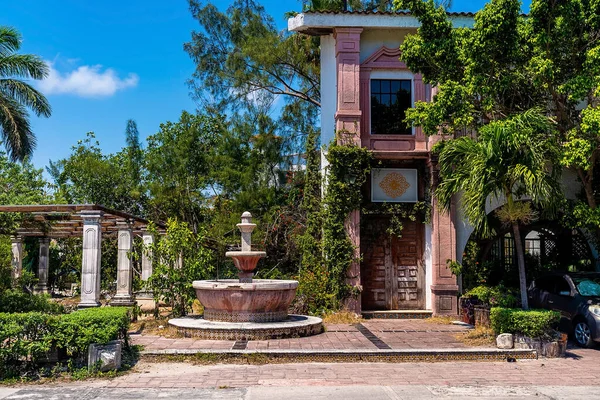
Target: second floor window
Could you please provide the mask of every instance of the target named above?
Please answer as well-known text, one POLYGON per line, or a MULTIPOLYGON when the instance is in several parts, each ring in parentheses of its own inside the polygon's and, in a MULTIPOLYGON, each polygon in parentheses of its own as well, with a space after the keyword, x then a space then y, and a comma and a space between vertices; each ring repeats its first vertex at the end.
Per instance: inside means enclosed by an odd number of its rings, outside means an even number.
POLYGON ((406 126, 404 121, 406 110, 412 106, 411 80, 405 80, 373 79, 371 82, 371 134, 403 134, 408 135, 412 134, 412 129, 406 126))

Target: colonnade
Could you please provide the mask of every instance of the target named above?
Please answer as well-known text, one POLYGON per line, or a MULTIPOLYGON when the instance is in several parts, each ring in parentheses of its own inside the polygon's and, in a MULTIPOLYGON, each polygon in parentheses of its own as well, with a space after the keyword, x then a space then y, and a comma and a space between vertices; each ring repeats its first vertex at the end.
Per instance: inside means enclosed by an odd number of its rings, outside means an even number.
MULTIPOLYGON (((80 213, 83 223, 83 233, 81 284, 81 298, 78 308, 95 307, 100 306, 100 284, 101 278, 102 220, 104 215, 103 211, 85 210, 80 213)), ((110 304, 117 306, 129 306, 134 304, 135 298, 132 290, 133 278, 133 262, 130 256, 133 245, 133 222, 127 221, 118 222, 117 236, 118 240, 117 285, 116 295, 111 299, 110 304)), ((38 282, 34 290, 39 293, 48 293, 48 278, 50 237, 40 237, 39 245, 38 282)), ((14 280, 22 276, 23 262, 23 236, 11 236, 12 262, 12 274, 14 280)), ((142 237, 145 250, 141 259, 142 263, 141 279, 146 282, 152 274, 152 261, 149 248, 155 240, 150 232, 144 231, 142 237)))

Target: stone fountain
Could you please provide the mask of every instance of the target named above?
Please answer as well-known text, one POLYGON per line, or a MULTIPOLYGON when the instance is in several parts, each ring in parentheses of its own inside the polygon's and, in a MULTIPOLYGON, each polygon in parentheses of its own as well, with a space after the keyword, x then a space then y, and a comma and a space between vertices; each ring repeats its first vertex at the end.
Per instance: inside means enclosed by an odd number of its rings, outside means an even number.
POLYGON ((252 223, 252 215, 248 212, 244 212, 238 227, 241 233, 241 251, 226 251, 226 256, 232 258, 238 271, 238 279, 193 281, 193 285, 198 299, 204 308, 204 316, 173 319, 168 322, 185 335, 213 339, 239 340, 244 339, 260 339, 307 336, 322 333, 322 322, 320 318, 297 315, 288 315, 288 309, 295 296, 298 282, 291 280, 277 280, 253 279, 255 269, 259 260, 267 255, 264 251, 253 251, 251 247, 251 235, 256 225, 252 223))

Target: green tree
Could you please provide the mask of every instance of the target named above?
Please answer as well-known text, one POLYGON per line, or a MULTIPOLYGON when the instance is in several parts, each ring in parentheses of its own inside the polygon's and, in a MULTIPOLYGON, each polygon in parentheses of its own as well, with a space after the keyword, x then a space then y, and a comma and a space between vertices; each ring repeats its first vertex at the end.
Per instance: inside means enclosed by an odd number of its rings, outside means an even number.
POLYGON ((553 163, 557 163, 558 148, 553 139, 553 126, 547 118, 534 110, 511 116, 507 119, 494 121, 480 128, 477 138, 464 137, 442 143, 439 157, 440 175, 440 183, 435 192, 441 206, 448 210, 452 203, 453 196, 461 192, 460 205, 468 221, 481 233, 489 236, 490 230, 487 220, 486 204, 489 198, 505 199, 506 203, 497 212, 498 217, 512 228, 518 264, 522 307, 528 309, 525 268, 524 251, 519 228, 519 223, 528 223, 536 216, 529 202, 519 201, 530 198, 532 203, 542 209, 550 210, 560 195, 560 189, 557 178, 557 170, 552 168, 553 163))
MULTIPOLYGON (((41 169, 36 169, 27 159, 22 163, 13 163, 5 153, 0 152, 0 204, 5 205, 28 204, 41 204, 49 202, 48 188, 48 184, 43 177, 41 169)), ((10 287, 11 281, 11 247, 9 235, 13 234, 19 225, 23 221, 21 214, 13 213, 0 213, 0 290, 10 287)))
POLYGON ((33 152, 36 142, 35 136, 31 129, 27 108, 31 109, 36 115, 48 117, 51 113, 51 108, 46 98, 23 79, 44 79, 48 73, 48 67, 40 57, 28 54, 18 54, 21 44, 21 36, 14 28, 0 26, 0 133, 9 158, 13 161, 18 160, 22 161, 33 152))
POLYGON ((150 215, 154 220, 166 220, 171 217, 187 223, 193 232, 198 232, 201 224, 205 221, 205 211, 207 207, 207 190, 211 182, 210 173, 215 167, 212 163, 215 145, 222 129, 222 120, 202 115, 194 115, 187 112, 183 112, 178 122, 168 122, 161 124, 159 132, 149 137, 147 149, 145 153, 145 164, 147 172, 147 183, 150 197, 149 201, 150 215))
POLYGON ((562 147, 561 165, 573 169, 581 180, 584 190, 583 200, 574 207, 575 225, 595 228, 600 239, 600 212, 598 208, 600 182, 597 171, 600 146, 600 113, 599 109, 600 63, 600 5, 597 1, 577 0, 555 1, 533 0, 527 16, 521 15, 519 0, 492 0, 476 15, 473 27, 453 29, 451 21, 442 8, 436 8, 433 1, 409 0, 396 0, 396 7, 410 10, 422 23, 416 35, 409 35, 401 46, 402 58, 411 70, 422 73, 427 82, 437 87, 437 92, 432 103, 417 102, 414 109, 407 113, 407 123, 421 125, 427 134, 465 132, 475 132, 488 122, 533 108, 538 108, 555 121, 562 147))
POLYGON ((79 140, 77 145, 73 146, 71 155, 67 158, 55 162, 51 161, 47 170, 54 181, 56 200, 60 202, 97 204, 138 215, 144 215, 143 205, 140 203, 139 182, 133 179, 130 168, 131 162, 127 148, 116 154, 103 154, 100 145, 93 132, 89 132, 84 140, 79 140))
POLYGON ((167 231, 165 236, 155 235, 158 239, 152 246, 153 273, 148 282, 149 286, 153 291, 156 302, 164 301, 171 305, 173 316, 181 316, 186 315, 196 297, 192 284, 193 280, 209 279, 212 274, 212 266, 210 253, 202 246, 204 231, 194 234, 185 223, 170 218, 167 224, 167 231))
POLYGON ((320 65, 319 37, 278 32, 272 17, 256 1, 236 0, 225 12, 221 12, 213 4, 195 0, 190 0, 190 11, 202 29, 192 32, 192 40, 183 46, 197 66, 189 83, 202 108, 220 112, 246 110, 256 115, 256 107, 263 115, 280 114, 280 120, 277 124, 277 134, 282 137, 290 138, 296 146, 293 152, 304 150, 304 139, 307 133, 306 127, 316 125, 321 100, 319 83, 320 65), (283 108, 279 100, 283 100, 283 108))

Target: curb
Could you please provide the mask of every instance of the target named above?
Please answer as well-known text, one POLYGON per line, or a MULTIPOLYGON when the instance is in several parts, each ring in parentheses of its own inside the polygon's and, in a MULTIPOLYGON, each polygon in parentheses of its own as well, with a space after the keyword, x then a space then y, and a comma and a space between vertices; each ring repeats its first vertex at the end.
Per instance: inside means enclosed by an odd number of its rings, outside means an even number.
POLYGON ((429 362, 452 361, 509 361, 538 359, 538 355, 535 350, 523 349, 502 349, 488 348, 486 349, 412 349, 392 350, 384 349, 375 351, 371 350, 285 350, 281 349, 265 350, 224 350, 202 349, 181 349, 145 350, 140 352, 141 357, 172 356, 194 356, 214 358, 239 358, 258 357, 266 361, 274 361, 283 360, 289 362, 353 362, 357 361, 374 362, 429 362))

